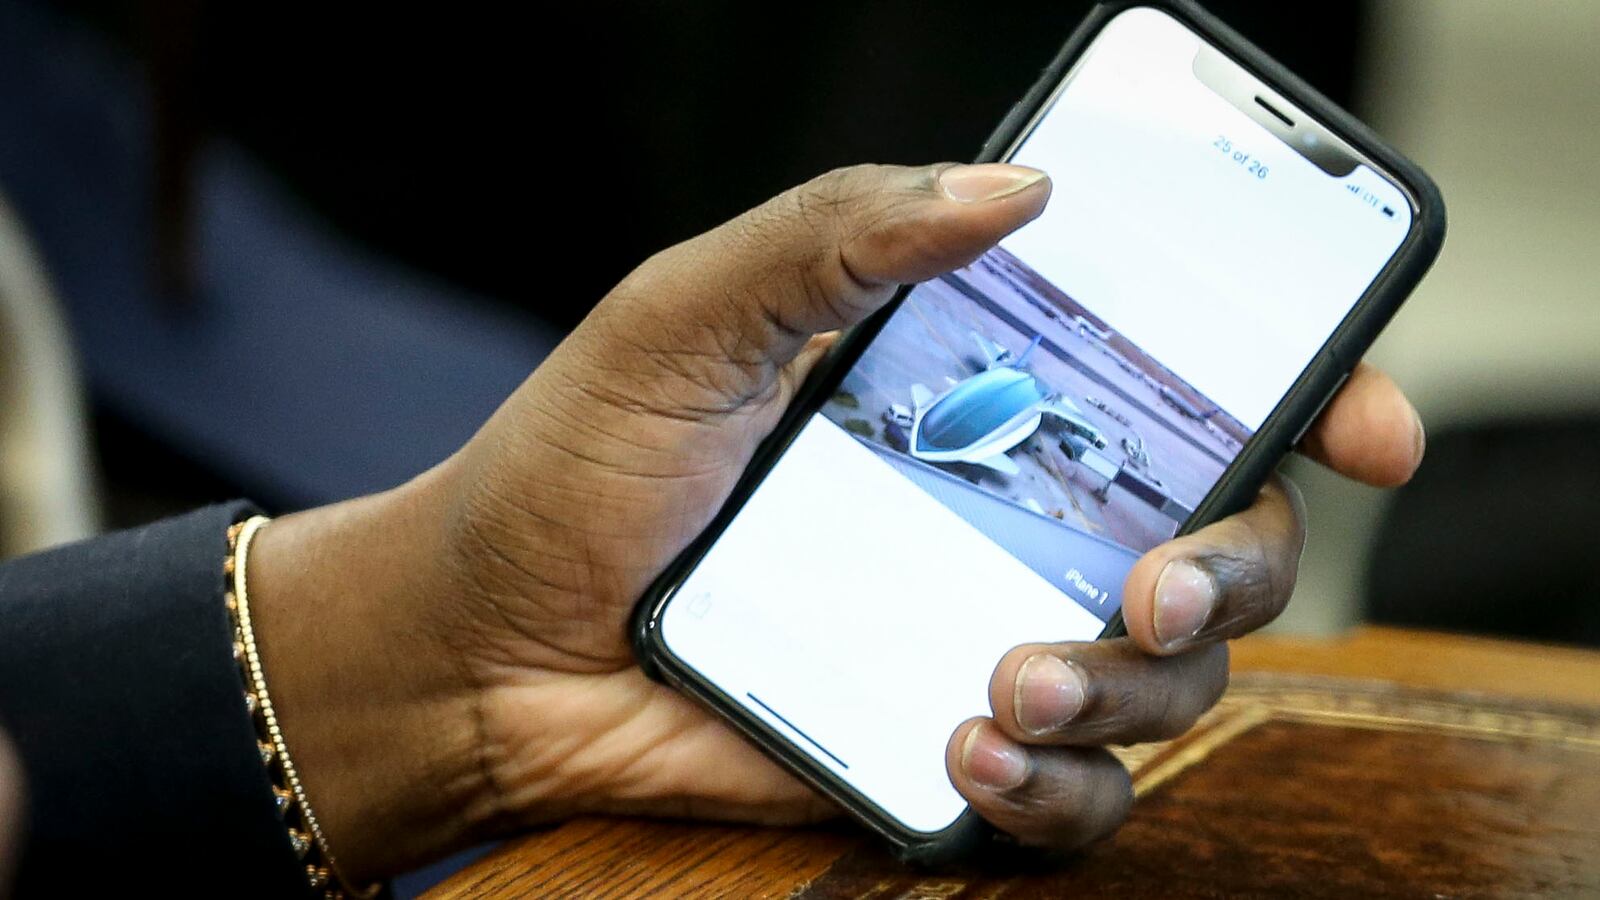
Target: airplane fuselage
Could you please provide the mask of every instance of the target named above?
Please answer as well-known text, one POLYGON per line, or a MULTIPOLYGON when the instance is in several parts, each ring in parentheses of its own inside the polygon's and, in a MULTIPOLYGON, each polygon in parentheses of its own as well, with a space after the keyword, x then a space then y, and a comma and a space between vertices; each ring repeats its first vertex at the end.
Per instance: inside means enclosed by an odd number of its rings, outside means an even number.
POLYGON ((977 462, 1003 454, 1024 441, 1038 429, 1042 421, 1041 405, 1049 396, 1031 373, 1008 367, 1000 367, 978 373, 957 384, 916 413, 909 442, 912 455, 931 462, 977 462))
POLYGON ((1043 342, 1043 336, 1037 334, 1025 350, 1017 356, 975 332, 974 337, 988 362, 988 368, 954 384, 937 398, 921 384, 912 386, 914 408, 907 450, 914 457, 934 463, 960 462, 978 464, 1015 477, 1021 470, 1006 454, 1040 429, 1044 415, 1054 416, 1067 430, 1099 448, 1105 448, 1105 438, 1074 403, 1053 393, 1024 365, 1043 342))

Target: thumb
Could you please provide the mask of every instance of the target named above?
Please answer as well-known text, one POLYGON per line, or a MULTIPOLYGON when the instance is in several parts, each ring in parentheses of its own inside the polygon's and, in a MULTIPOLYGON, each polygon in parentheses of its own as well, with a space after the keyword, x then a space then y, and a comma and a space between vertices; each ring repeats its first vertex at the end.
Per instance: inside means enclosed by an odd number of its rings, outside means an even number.
MULTIPOLYGON (((771 370, 790 361, 812 335, 854 325, 888 301, 898 285, 923 281, 970 263, 1006 235, 1043 212, 1051 187, 1043 171, 1009 164, 941 165, 925 167, 860 166, 836 170, 791 190, 713 230, 653 256, 608 296, 596 312, 650 345, 652 350, 679 361, 692 357, 704 364, 732 363, 747 373, 771 370)), ((763 385, 742 385, 751 392, 763 385)))

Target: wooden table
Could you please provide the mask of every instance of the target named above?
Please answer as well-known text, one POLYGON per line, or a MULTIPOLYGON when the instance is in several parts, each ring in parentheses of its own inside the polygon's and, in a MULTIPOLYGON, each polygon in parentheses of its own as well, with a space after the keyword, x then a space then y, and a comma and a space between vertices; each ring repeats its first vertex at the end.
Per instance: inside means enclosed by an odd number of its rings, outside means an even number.
POLYGON ((847 824, 812 830, 780 830, 632 820, 583 819, 509 842, 428 893, 430 899, 481 897, 694 897, 1011 898, 1063 896, 1272 897, 1600 896, 1600 652, 1363 627, 1340 639, 1319 642, 1259 635, 1234 644, 1234 684, 1222 704, 1189 735, 1167 745, 1133 749, 1126 755, 1140 798, 1130 822, 1117 836, 1048 871, 912 871, 888 857, 876 841, 847 824))

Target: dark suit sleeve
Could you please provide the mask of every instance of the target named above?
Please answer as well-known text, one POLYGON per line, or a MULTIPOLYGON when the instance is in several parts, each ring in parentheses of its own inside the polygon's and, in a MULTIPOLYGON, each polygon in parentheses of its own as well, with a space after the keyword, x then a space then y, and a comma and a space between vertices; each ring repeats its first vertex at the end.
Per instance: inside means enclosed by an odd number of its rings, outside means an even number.
POLYGON ((108 889, 122 895, 133 887, 155 888, 163 896, 306 897, 302 872, 277 814, 232 654, 232 629, 223 601, 227 526, 252 511, 238 502, 0 564, 0 718, 22 756, 30 801, 17 896, 77 896, 108 889))

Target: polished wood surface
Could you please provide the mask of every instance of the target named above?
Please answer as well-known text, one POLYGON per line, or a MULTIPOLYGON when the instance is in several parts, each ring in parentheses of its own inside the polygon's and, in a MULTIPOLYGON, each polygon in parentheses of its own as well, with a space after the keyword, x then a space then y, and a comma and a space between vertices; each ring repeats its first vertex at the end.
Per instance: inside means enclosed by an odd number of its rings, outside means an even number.
POLYGON ((1600 706, 1600 653, 1591 650, 1363 626, 1340 638, 1318 641, 1259 634, 1232 644, 1234 672, 1290 672, 1380 680, 1413 687, 1458 691, 1571 704, 1600 706))
POLYGON ((1181 741, 1128 753, 1141 798, 1127 827, 1112 840, 1045 872, 982 871, 916 872, 890 859, 879 843, 844 822, 824 829, 778 830, 632 820, 585 819, 509 842, 436 888, 428 898, 525 897, 903 897, 1016 898, 1062 896, 1532 896, 1600 894, 1600 824, 1590 812, 1600 807, 1600 653, 1452 636, 1366 628, 1323 642, 1260 635, 1234 644, 1235 686, 1215 713, 1181 741))

